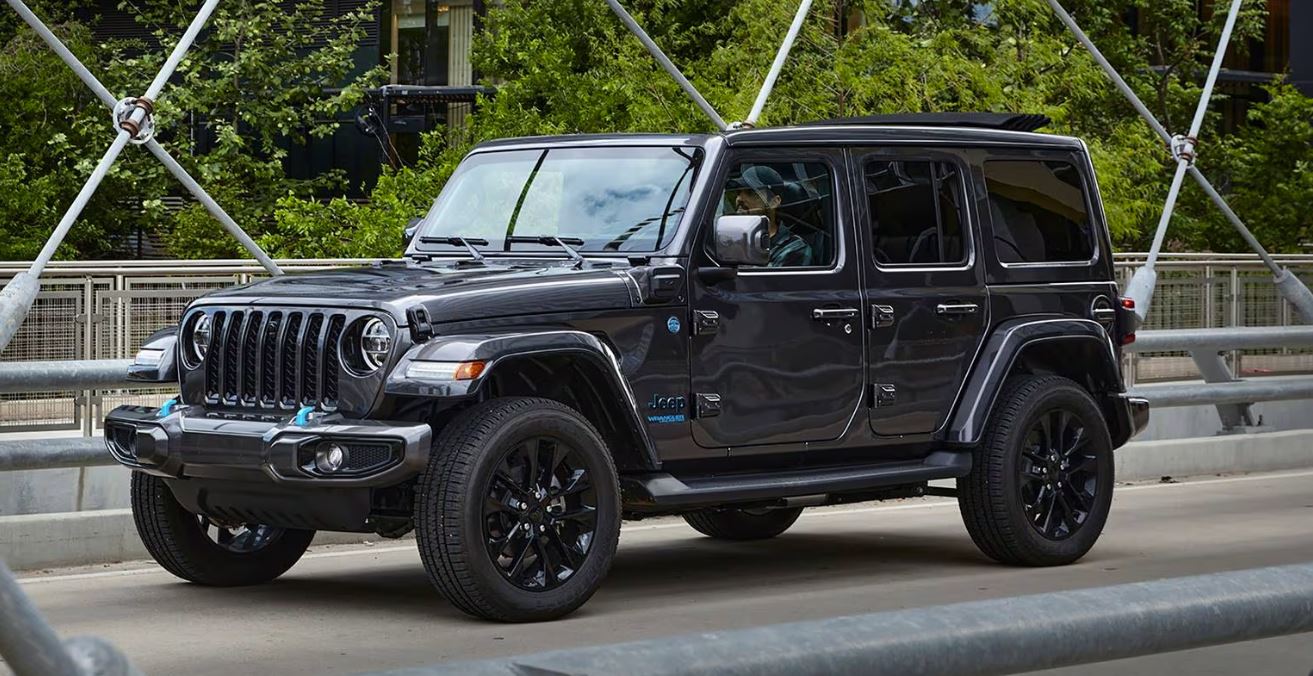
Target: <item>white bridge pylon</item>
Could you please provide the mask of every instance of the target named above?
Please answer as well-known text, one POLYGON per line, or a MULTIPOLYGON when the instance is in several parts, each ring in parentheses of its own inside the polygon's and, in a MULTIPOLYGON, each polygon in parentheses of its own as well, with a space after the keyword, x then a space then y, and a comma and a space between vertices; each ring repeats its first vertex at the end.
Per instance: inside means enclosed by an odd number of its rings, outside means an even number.
POLYGON ((260 263, 272 275, 282 275, 281 269, 258 245, 154 138, 154 106, 164 87, 217 7, 219 0, 207 0, 172 51, 143 96, 117 99, 107 89, 21 0, 5 0, 18 14, 93 92, 110 111, 116 134, 113 141, 27 271, 17 274, 0 292, 0 351, 7 346, 30 310, 39 290, 38 278, 114 163, 128 144, 144 145, 184 186, 260 263))

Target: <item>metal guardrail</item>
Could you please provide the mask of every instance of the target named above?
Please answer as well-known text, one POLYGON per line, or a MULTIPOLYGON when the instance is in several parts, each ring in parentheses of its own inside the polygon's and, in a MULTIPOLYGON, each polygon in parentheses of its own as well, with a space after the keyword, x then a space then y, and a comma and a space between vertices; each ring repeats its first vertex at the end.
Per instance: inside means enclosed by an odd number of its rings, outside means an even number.
POLYGON ((1135 657, 1313 631, 1313 563, 1026 596, 684 636, 390 672, 394 676, 520 676, 524 674, 667 676, 726 675, 782 676, 951 674, 958 676, 1006 674, 1135 657))
MULTIPOLYGON (((191 300, 212 291, 262 278, 267 274, 255 260, 52 262, 44 272, 36 305, 14 342, 0 356, 0 433, 63 430, 94 436, 106 411, 120 404, 158 404, 172 395, 166 387, 126 383, 112 375, 83 388, 71 386, 75 380, 30 378, 5 372, 20 362, 100 362, 130 358, 154 330, 174 323, 191 300), (19 389, 20 382, 34 383, 29 389, 19 389)), ((1313 345, 1283 339, 1263 348, 1250 339, 1237 339, 1222 357, 1210 356, 1202 367, 1187 349, 1157 340, 1156 336, 1186 335, 1177 331, 1262 327, 1289 328, 1297 314, 1275 291, 1259 257, 1247 254, 1164 254, 1158 261, 1158 289, 1154 309, 1123 366, 1130 385, 1200 379, 1218 383, 1242 376, 1313 373, 1313 345)), ((287 272, 320 270, 376 263, 373 259, 278 260, 287 272)), ((1313 255, 1279 255, 1276 261, 1313 281, 1313 255)), ((1145 254, 1117 254, 1118 279, 1125 282, 1145 258, 1145 254)), ((1229 427, 1253 426, 1243 410, 1228 404, 1224 423, 1229 427)), ((26 263, 0 262, 0 280, 25 269, 26 263)), ((1161 407, 1175 401, 1164 388, 1155 394, 1161 407)))
POLYGON ((93 637, 75 637, 62 642, 24 593, 9 568, 0 561, 0 655, 17 676, 140 676, 140 673, 119 650, 105 640, 93 637))
POLYGON ((1313 348, 1313 327, 1240 327, 1207 329, 1140 331, 1135 342, 1125 348, 1133 353, 1176 351, 1188 352, 1206 383, 1154 385, 1133 388, 1133 394, 1147 398, 1154 407, 1166 407, 1200 405, 1216 405, 1226 431, 1235 431, 1257 426, 1259 422, 1250 409, 1251 404, 1259 402, 1313 398, 1313 378, 1265 378, 1245 380, 1237 379, 1226 362, 1224 352, 1240 349, 1271 348, 1313 348))
MULTIPOLYGON (((388 672, 393 676, 521 676, 527 673, 570 675, 628 674, 632 676, 792 676, 848 674, 913 676, 921 674, 994 675, 1063 667, 1298 634, 1313 631, 1313 564, 1300 564, 1076 590, 682 636, 479 661, 461 662, 388 672)), ((62 642, 25 595, 7 567, 0 563, 0 652, 18 676, 74 675, 137 676, 128 659, 108 642, 88 637, 62 642)))
POLYGON ((109 453, 102 437, 72 437, 66 438, 10 440, 0 441, 0 472, 30 470, 111 466, 117 464, 109 453))
POLYGON ((72 360, 68 361, 35 361, 0 363, 0 393, 31 392, 120 388, 125 388, 143 385, 140 381, 129 381, 127 373, 132 360, 72 360))

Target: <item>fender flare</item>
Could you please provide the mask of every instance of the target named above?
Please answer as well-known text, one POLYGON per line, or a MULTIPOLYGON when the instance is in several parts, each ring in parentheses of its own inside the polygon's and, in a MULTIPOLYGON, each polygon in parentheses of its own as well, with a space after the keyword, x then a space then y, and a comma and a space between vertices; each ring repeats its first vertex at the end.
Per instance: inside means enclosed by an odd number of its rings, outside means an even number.
MULTIPOLYGON (((1097 345, 1101 363, 1089 367, 1103 370, 1102 376, 1117 384, 1118 395, 1123 389, 1115 348, 1105 328, 1094 320, 1070 318, 1036 317, 1015 319, 1004 322, 992 332, 978 354, 945 431, 944 442, 956 445, 974 445, 980 442, 991 411, 1008 375, 1024 351, 1037 345, 1062 341, 1091 343, 1097 345)), ((1104 404, 1096 393, 1095 398, 1103 410, 1104 404)))
POLYGON ((619 357, 612 348, 592 333, 570 330, 544 330, 494 334, 437 336, 408 350, 388 375, 384 391, 390 395, 435 398, 463 398, 476 396, 500 364, 514 358, 556 355, 565 355, 587 360, 599 368, 623 413, 621 417, 628 431, 640 446, 639 450, 649 469, 659 469, 661 465, 641 416, 634 393, 621 369, 619 357), (413 364, 424 362, 450 364, 481 361, 486 365, 476 379, 458 380, 451 377, 416 377, 408 373, 413 364))
POLYGON ((179 383, 178 355, 179 325, 159 329, 150 335, 142 344, 141 351, 152 350, 161 352, 159 363, 141 363, 134 361, 128 368, 128 380, 158 383, 179 383))

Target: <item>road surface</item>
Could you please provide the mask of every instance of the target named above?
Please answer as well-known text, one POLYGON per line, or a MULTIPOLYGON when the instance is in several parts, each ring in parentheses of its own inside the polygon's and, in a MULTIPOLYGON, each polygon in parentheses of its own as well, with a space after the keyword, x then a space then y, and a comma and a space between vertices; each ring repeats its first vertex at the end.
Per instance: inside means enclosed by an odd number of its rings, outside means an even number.
MULTIPOLYGON (((383 541, 373 546, 316 548, 283 578, 267 586, 241 589, 208 589, 185 584, 147 563, 27 574, 22 585, 62 635, 93 634, 113 640, 146 674, 331 674, 352 673, 711 630, 716 630, 1273 565, 1313 561, 1313 470, 1119 487, 1113 512, 1101 542, 1082 562, 1065 568, 1017 569, 992 564, 977 553, 962 525, 954 501, 934 499, 811 510, 784 536, 762 543, 721 543, 698 535, 679 520, 627 523, 614 569, 600 592, 579 612, 563 621, 534 625, 501 625, 468 619, 444 602, 427 582, 412 541, 383 541)), ((1313 668, 1313 634, 1066 669, 1051 674, 1308 675, 1313 668)))

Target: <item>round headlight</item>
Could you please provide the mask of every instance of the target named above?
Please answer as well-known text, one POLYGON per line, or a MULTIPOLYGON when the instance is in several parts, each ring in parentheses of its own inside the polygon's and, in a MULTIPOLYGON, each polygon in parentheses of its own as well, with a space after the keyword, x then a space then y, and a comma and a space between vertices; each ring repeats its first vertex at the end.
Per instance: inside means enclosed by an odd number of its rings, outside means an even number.
POLYGON ((367 321, 362 329, 360 342, 362 359, 365 366, 372 371, 381 367, 386 363, 392 347, 392 337, 386 325, 379 318, 374 318, 367 321))
POLYGON ((212 319, 210 315, 206 314, 202 314, 192 327, 191 334, 191 346, 193 355, 199 360, 203 360, 205 357, 212 338, 212 319))

